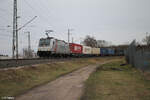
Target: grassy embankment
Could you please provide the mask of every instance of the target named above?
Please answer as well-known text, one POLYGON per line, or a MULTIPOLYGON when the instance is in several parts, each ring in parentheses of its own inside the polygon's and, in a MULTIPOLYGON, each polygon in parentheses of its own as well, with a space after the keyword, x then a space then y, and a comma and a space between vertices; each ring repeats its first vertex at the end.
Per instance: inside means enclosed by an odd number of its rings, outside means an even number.
POLYGON ((97 71, 92 74, 86 82, 85 90, 84 94, 81 99, 82 100, 150 100, 150 80, 147 80, 144 76, 144 74, 137 70, 131 67, 130 65, 120 66, 120 64, 125 63, 124 61, 121 61, 117 62, 113 62, 106 64, 103 65, 98 68, 97 71))
POLYGON ((5 96, 16 96, 25 92, 37 86, 44 84, 53 80, 59 77, 60 76, 68 73, 90 64, 94 64, 101 61, 106 61, 113 58, 93 58, 95 59, 89 58, 85 58, 81 59, 69 61, 66 61, 62 62, 47 64, 40 64, 35 66, 31 66, 18 69, 2 70, 0 70, 0 97, 5 96))

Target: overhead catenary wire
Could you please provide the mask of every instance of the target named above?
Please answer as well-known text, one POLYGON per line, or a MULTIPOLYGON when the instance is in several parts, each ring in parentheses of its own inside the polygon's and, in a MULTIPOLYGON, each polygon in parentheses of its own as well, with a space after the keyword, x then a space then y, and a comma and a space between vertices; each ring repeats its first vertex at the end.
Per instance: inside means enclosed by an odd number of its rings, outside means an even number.
MULTIPOLYGON (((50 18, 45 18, 47 17, 42 15, 47 15, 47 13, 44 14, 40 13, 39 12, 36 8, 31 5, 27 0, 24 0, 27 5, 32 9, 31 11, 37 14, 37 12, 40 18, 41 16, 41 18, 45 23, 50 24, 49 19, 50 18)), ((44 3, 43 2, 40 2, 43 6, 39 9, 44 8, 46 7, 44 3)), ((1 11, 3 12, 8 11, 6 9, 0 8, 1 11)), ((45 10, 49 10, 47 11, 50 12, 49 9, 46 8, 45 10)), ((7 21, 9 21, 4 18, 1 19, 5 19, 7 21)), ((13 13, 8 12, 11 14, 13 13)), ((35 2, 35 1, 34 0, 34 2, 35 2)), ((39 1, 38 0, 38 2, 39 2, 39 1)), ((38 8, 39 8, 39 7, 38 6, 38 8)), ((43 11, 42 10, 42 12, 43 12, 43 11)))
POLYGON ((18 31, 25 27, 34 20, 37 16, 36 16, 33 18, 22 26, 23 27, 18 28, 18 31))
MULTIPOLYGON (((28 8, 29 6, 31 10, 32 8, 32 12, 35 12, 33 13, 38 14, 38 16, 42 19, 45 23, 50 24, 49 19, 42 15, 45 15, 41 13, 38 13, 40 12, 36 9, 29 3, 27 2, 29 1, 25 0, 24 1, 28 6, 28 8), (41 18, 41 17, 42 17, 43 18, 41 18)), ((39 7, 38 6, 38 8, 39 8, 39 7)), ((41 10, 41 9, 40 8, 40 10, 41 10)))
POLYGON ((0 35, 1 39, 3 37, 8 38, 12 38, 12 36, 4 35, 0 35))
MULTIPOLYGON (((44 2, 41 2, 39 3, 39 1, 35 1, 35 0, 32 1, 33 2, 34 1, 34 4, 37 5, 38 7, 35 7, 35 6, 33 7, 27 0, 24 0, 26 4, 31 8, 33 13, 35 13, 37 15, 37 13, 39 18, 41 17, 42 20, 45 23, 45 26, 47 24, 48 26, 52 26, 52 24, 50 24, 51 22, 49 22, 50 17, 48 19, 47 16, 49 16, 47 12, 50 12, 46 5, 46 7, 44 2), (39 8, 40 9, 40 13, 39 10, 36 9, 39 8), (43 8, 46 8, 43 10, 43 8), (43 15, 45 15, 44 17, 43 15), (40 4, 38 5, 38 4, 40 4), (45 13, 44 13, 45 12, 45 13)), ((63 37, 67 37, 66 33, 60 35, 63 35, 63 37), (64 34, 65 34, 65 35, 64 34)), ((41 28, 41 26, 40 27, 41 28)), ((66 30, 67 31, 67 30, 66 30)), ((60 34, 60 33, 59 34, 60 34)))
MULTIPOLYGON (((43 25, 45 23, 45 25, 49 26, 50 25, 51 26, 51 22, 50 21, 51 18, 47 18, 50 17, 49 11, 50 12, 50 9, 47 9, 47 6, 45 6, 46 5, 45 2, 42 2, 42 3, 40 2, 40 3, 37 1, 35 3, 37 3, 40 4, 41 3, 42 5, 39 6, 39 10, 37 9, 38 8, 38 6, 35 4, 33 7, 30 2, 26 0, 22 0, 28 2, 25 4, 28 5, 30 8, 31 9, 31 13, 34 13, 34 16, 36 14, 40 19, 43 22, 43 25), (43 11, 43 9, 45 10, 43 11), (41 7, 41 6, 43 6, 41 7), (41 9, 41 8, 43 8, 41 9), (39 11, 39 10, 41 10, 39 11), (27 4, 28 3, 28 4, 27 4), (48 13, 47 13, 48 12, 48 13), (38 15, 37 15, 38 14, 38 15)), ((0 19, 6 19, 6 18, 0 18, 0 19)), ((7 20, 6 22, 10 22, 11 20, 10 21, 7 20)), ((9 38, 10 36, 7 35, 9 38)), ((5 20, 3 20, 5 22, 5 20)), ((4 36, 4 37, 6 37, 4 36)), ((34 1, 34 0, 33 0, 34 1)), ((34 3, 34 2, 33 3, 34 3)), ((3 10, 4 11, 4 10, 3 10)), ((6 12, 7 13, 7 12, 6 12)), ((9 13, 10 14, 10 13, 9 13)), ((11 13, 12 14, 12 13, 11 13)), ((3 16, 2 16, 3 17, 3 16)), ((22 16, 21 16, 22 17, 22 16)), ((43 27, 44 27, 44 26, 43 27)), ((1 30, 0 30, 1 31, 1 30)), ((1 34, 0 34, 1 35, 1 34)))
POLYGON ((11 20, 8 19, 8 17, 11 17, 13 14, 11 13, 7 10, 3 8, 0 8, 0 12, 1 14, 0 14, 0 19, 3 19, 3 20, 0 20, 0 21, 2 21, 6 23, 6 22, 11 22, 11 20), (7 14, 7 15, 6 15, 7 14), (7 17, 6 17, 7 16, 7 17))
MULTIPOLYGON (((37 2, 37 0, 32 0, 37 3, 36 4, 38 4, 38 9, 39 7, 41 11, 45 13, 41 15, 45 15, 47 16, 43 16, 47 19, 48 22, 50 18, 51 20, 51 16, 49 15, 50 13, 51 12, 45 4, 46 3, 41 2, 44 0, 40 0, 40 3, 39 1, 37 2)), ((52 15, 52 14, 51 13, 51 15, 52 15)), ((51 23, 51 22, 50 21, 50 23, 51 23)))
MULTIPOLYGON (((31 1, 34 2, 34 6, 31 5, 31 3, 28 2, 27 0, 23 0, 29 8, 30 7, 31 11, 33 13, 37 15, 38 14, 38 17, 45 23, 46 26, 48 25, 48 26, 52 26, 52 24, 50 24, 51 22, 49 20, 51 16, 49 16, 49 14, 47 12, 52 12, 48 8, 45 3, 40 0, 41 2, 34 0, 31 1), (39 10, 36 9, 39 8, 40 9, 40 13, 39 10), (35 5, 38 7, 35 7, 35 5), (44 7, 44 10, 43 10, 44 7), (42 13, 45 12, 45 13, 42 13), (48 24, 46 25, 46 24, 48 24)), ((41 28, 41 26, 40 27, 41 28)), ((65 33, 66 34, 66 33, 65 33)), ((62 35, 62 34, 61 34, 62 35)))
MULTIPOLYGON (((5 40, 10 39, 13 37, 4 36, 0 36, 1 40, 5 40)), ((5 44, 4 43, 4 45, 5 45, 5 44)))
POLYGON ((4 34, 0 33, 0 38, 1 36, 4 37, 12 37, 12 35, 10 34, 4 34))
MULTIPOLYGON (((43 4, 43 0, 41 0, 40 5, 41 10, 43 7, 45 12, 46 11, 49 13, 47 15, 50 17, 52 17, 48 15, 51 11, 49 9, 45 4, 44 2, 43 4), (41 6, 42 6, 42 7, 41 8, 41 6)), ((51 15, 52 15, 52 14, 51 13, 51 15)))
POLYGON ((6 23, 7 22, 12 22, 10 21, 5 17, 0 15, 0 19, 3 19, 0 21, 2 21, 6 23))
POLYGON ((5 9, 1 8, 0 7, 0 11, 8 14, 8 13, 12 15, 14 14, 5 9))

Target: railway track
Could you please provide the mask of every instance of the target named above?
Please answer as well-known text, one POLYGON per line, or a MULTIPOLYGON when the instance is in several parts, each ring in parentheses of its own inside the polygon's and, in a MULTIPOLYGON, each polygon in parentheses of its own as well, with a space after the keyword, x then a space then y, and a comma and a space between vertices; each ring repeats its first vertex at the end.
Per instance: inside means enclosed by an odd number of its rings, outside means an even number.
POLYGON ((58 62, 63 61, 77 59, 75 58, 34 58, 32 59, 16 59, 18 60, 14 59, 1 59, 0 62, 0 69, 7 68, 16 67, 23 66, 27 65, 40 64, 48 62, 58 62))
MULTIPOLYGON (((0 69, 8 68, 15 67, 19 67, 29 65, 40 64, 45 63, 58 62, 67 61, 76 60, 80 58, 72 57, 68 57, 66 58, 39 58, 25 59, 16 59, 18 60, 14 59, 0 59, 0 69)), ((100 57, 98 56, 96 57, 82 57, 82 59, 91 58, 95 58, 100 57)), ((102 57, 108 57, 106 56, 100 56, 102 57)))

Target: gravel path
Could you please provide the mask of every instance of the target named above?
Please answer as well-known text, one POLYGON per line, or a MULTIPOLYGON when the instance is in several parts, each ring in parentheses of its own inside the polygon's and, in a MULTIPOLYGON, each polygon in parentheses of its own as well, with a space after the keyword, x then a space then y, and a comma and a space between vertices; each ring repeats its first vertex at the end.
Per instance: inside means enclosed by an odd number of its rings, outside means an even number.
POLYGON ((85 67, 71 73, 61 77, 43 86, 38 87, 20 96, 15 99, 18 100, 79 100, 83 92, 84 87, 84 83, 88 78, 91 73, 96 70, 97 66, 98 65, 103 64, 111 61, 106 61, 108 62, 103 62, 96 65, 90 66, 85 67))
POLYGON ((83 88, 83 84, 85 80, 89 77, 90 73, 92 73, 96 68, 96 66, 88 66, 86 67, 85 67, 69 74, 59 78, 54 81, 49 83, 45 85, 34 89, 25 94, 20 96, 15 99, 17 100, 79 100, 79 99, 82 94, 83 88))

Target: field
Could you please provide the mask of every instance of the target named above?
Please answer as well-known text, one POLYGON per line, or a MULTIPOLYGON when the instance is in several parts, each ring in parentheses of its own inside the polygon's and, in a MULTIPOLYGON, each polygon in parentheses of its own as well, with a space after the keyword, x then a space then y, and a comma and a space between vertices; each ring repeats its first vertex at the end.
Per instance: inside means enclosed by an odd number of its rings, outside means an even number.
POLYGON ((44 64, 33 65, 22 67, 21 67, 14 69, 0 70, 0 97, 7 96, 17 96, 26 92, 33 88, 47 83, 61 76, 76 70, 78 69, 86 66, 89 65, 97 64, 97 63, 114 59, 118 59, 119 58, 111 57, 105 57, 103 58, 85 58, 68 61, 56 62, 44 64))
POLYGON ((150 80, 148 80, 143 73, 133 68, 129 65, 124 65, 125 61, 122 60, 122 61, 108 63, 98 67, 96 72, 93 73, 86 82, 84 94, 81 99, 82 100, 150 100, 150 80))

